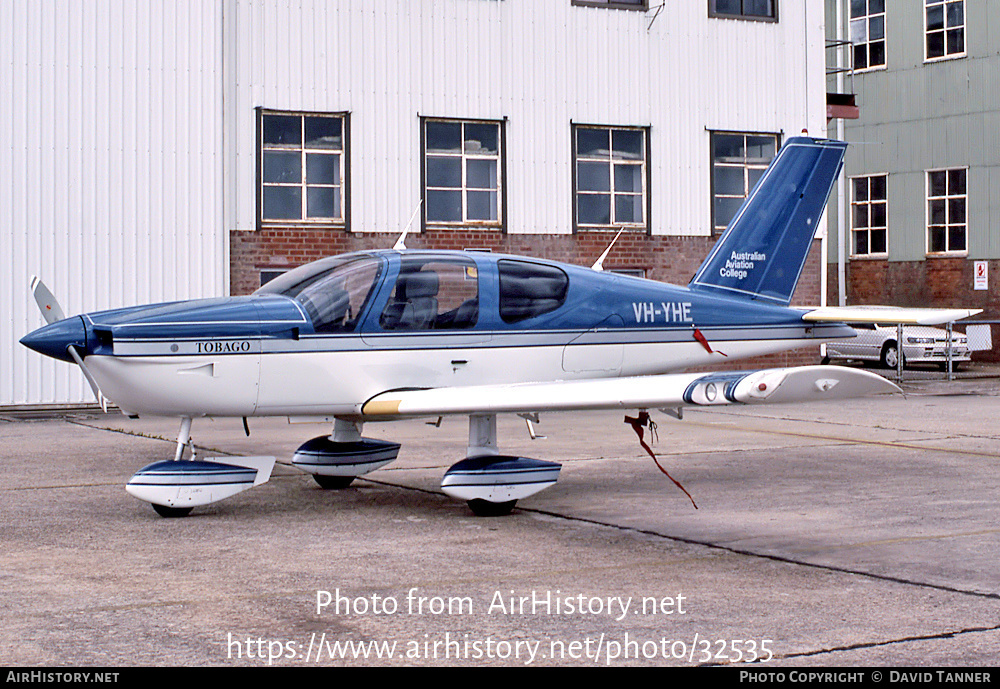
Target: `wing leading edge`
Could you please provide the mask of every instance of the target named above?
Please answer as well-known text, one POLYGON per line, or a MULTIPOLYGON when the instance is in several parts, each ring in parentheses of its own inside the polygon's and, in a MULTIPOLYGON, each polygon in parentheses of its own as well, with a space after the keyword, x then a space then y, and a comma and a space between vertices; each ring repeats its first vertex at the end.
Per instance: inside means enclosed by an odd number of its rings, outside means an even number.
POLYGON ((896 385, 877 375, 866 371, 836 366, 807 366, 801 367, 734 372, 688 373, 619 378, 389 391, 375 396, 361 406, 365 418, 395 418, 445 415, 645 408, 799 402, 843 399, 877 393, 901 392, 896 385))
POLYGON ((832 322, 925 325, 938 325, 963 319, 981 313, 981 309, 916 308, 886 306, 828 306, 812 309, 802 316, 803 320, 811 322, 832 322))

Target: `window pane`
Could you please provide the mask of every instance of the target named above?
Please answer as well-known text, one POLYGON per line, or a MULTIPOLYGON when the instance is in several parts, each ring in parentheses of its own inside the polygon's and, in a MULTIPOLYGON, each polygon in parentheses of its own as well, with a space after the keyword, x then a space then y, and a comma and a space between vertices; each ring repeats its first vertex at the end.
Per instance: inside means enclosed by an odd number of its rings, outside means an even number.
POLYGON ((930 58, 940 57, 944 55, 944 32, 935 32, 927 35, 927 57, 930 58))
POLYGON ((865 16, 867 12, 866 4, 866 0, 850 0, 850 17, 855 18, 865 16))
POLYGON ((945 228, 941 226, 934 226, 930 228, 930 252, 943 252, 947 250, 946 245, 946 237, 945 228))
POLYGON ((642 182, 642 168, 638 165, 624 165, 620 164, 615 166, 615 190, 618 192, 628 192, 641 193, 643 185, 642 182))
POLYGON ((762 17, 769 17, 773 15, 772 0, 744 0, 744 13, 749 16, 762 17))
POLYGON ((467 123, 465 127, 465 134, 464 149, 467 154, 489 154, 496 155, 499 150, 499 126, 495 124, 479 123, 467 123))
POLYGON ((445 187, 462 188, 462 158, 456 157, 427 156, 426 182, 428 187, 445 187))
POLYGON ((642 196, 629 194, 615 194, 615 223, 643 223, 642 196))
POLYGON ((746 154, 748 162, 757 163, 767 163, 775 156, 775 139, 771 137, 748 136, 746 139, 746 154))
POLYGON ((875 40, 884 38, 884 16, 880 15, 881 16, 872 17, 869 21, 869 40, 875 40))
POLYGON ((644 159, 643 132, 630 130, 615 130, 612 134, 612 146, 613 154, 615 159, 641 160, 644 159))
POLYGON ((883 200, 887 199, 886 176, 878 176, 870 178, 871 198, 874 200, 883 200))
POLYGON ((497 189, 497 160, 489 160, 469 159, 467 162, 467 187, 471 188, 486 189, 497 189))
POLYGON ((446 122, 426 122, 426 151, 461 153, 462 149, 462 123, 446 122))
POLYGON ((870 211, 871 227, 885 227, 887 215, 885 203, 873 203, 871 206, 870 211))
POLYGON ((966 220, 966 199, 964 198, 954 198, 948 200, 948 223, 956 223, 965 224, 966 220))
POLYGON ((869 13, 874 14, 885 13, 885 7, 884 0, 869 0, 869 13))
POLYGON ((497 221, 497 192, 489 191, 469 191, 467 194, 467 211, 469 220, 497 221))
POLYGON ((948 181, 948 193, 951 195, 958 195, 966 193, 966 170, 961 169, 947 171, 948 181))
POLYGON ((611 220, 610 215, 610 208, 611 196, 607 194, 578 194, 578 223, 592 225, 609 225, 611 220))
POLYGON ((313 148, 342 149, 342 120, 338 117, 305 117, 305 148, 313 148))
POLYGON ((284 115, 264 115, 263 120, 263 139, 265 145, 288 145, 301 146, 301 120, 300 116, 284 115))
POLYGON ((960 28, 961 29, 947 30, 947 50, 948 54, 954 54, 964 52, 964 30, 960 28))
POLYGON ((868 238, 868 231, 859 231, 854 233, 855 242, 854 243, 854 253, 860 255, 867 254, 869 253, 868 238))
POLYGON ((857 178, 853 180, 854 196, 854 200, 859 202, 868 200, 868 196, 869 178, 857 178))
POLYGON ((312 218, 335 218, 340 217, 339 200, 339 196, 338 189, 329 187, 311 187, 307 189, 307 217, 312 218))
POLYGON ((856 44, 863 43, 867 40, 867 22, 864 18, 850 21, 850 41, 856 44))
POLYGON ((872 230, 870 234, 870 245, 871 253, 886 253, 886 230, 872 230))
POLYGON ((868 218, 868 208, 867 204, 854 205, 853 212, 853 227, 857 229, 869 227, 868 218))
POLYGON ((459 222, 463 221, 462 212, 462 191, 446 191, 428 190, 426 194, 427 198, 427 220, 434 222, 459 222))
POLYGON ((605 129, 577 128, 577 157, 602 158, 606 159, 610 157, 610 131, 605 129))
POLYGON ((745 137, 741 135, 716 134, 712 137, 713 141, 713 156, 716 162, 735 162, 742 163, 744 159, 744 145, 745 137))
POLYGON ((301 219, 302 212, 301 208, 302 198, 301 187, 275 187, 265 186, 263 192, 263 209, 262 213, 264 219, 301 219))
POLYGON ((610 191, 610 168, 609 164, 599 163, 580 162, 577 166, 578 172, 577 184, 579 190, 588 191, 610 191))
POLYGON ((944 224, 946 221, 946 202, 942 199, 930 201, 930 222, 933 224, 944 224))
POLYGON ((944 7, 939 5, 939 6, 927 8, 926 13, 927 24, 926 25, 927 30, 935 30, 944 28, 944 7))
POLYGON ((716 227, 722 227, 727 226, 741 206, 744 199, 740 198, 733 198, 717 197, 715 200, 715 215, 714 222, 716 227))
POLYGON ((947 16, 946 21, 947 27, 951 28, 954 27, 964 26, 964 15, 963 2, 952 2, 947 4, 946 9, 947 16))
POLYGON ((929 182, 930 180, 929 193, 930 196, 944 196, 946 192, 946 185, 947 173, 943 171, 929 173, 929 182))
POLYGON ((743 196, 745 193, 744 184, 745 186, 744 172, 743 168, 728 166, 715 166, 715 194, 735 196, 743 196))
POLYGON ((949 233, 949 251, 964 251, 966 248, 966 229, 964 225, 962 226, 951 226, 949 233))
POLYGON ((263 179, 264 183, 283 183, 294 184, 301 183, 301 157, 299 152, 264 151, 263 179))
POLYGON ((753 190, 766 170, 764 169, 758 169, 752 168, 747 171, 748 173, 748 178, 747 182, 748 184, 749 190, 753 190))
POLYGON ((319 154, 309 153, 306 157, 306 182, 309 184, 331 184, 336 185, 340 183, 339 169, 340 159, 339 154, 319 154))

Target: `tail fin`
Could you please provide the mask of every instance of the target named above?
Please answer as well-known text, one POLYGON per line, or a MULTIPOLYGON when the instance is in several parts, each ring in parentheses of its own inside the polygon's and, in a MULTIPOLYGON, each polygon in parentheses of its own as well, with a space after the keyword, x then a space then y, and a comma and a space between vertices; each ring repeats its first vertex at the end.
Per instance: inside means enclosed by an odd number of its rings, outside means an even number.
POLYGON ((715 291, 788 305, 801 273, 832 187, 840 171, 847 144, 840 141, 796 137, 788 140, 740 209, 695 275, 689 286, 693 289, 715 291))

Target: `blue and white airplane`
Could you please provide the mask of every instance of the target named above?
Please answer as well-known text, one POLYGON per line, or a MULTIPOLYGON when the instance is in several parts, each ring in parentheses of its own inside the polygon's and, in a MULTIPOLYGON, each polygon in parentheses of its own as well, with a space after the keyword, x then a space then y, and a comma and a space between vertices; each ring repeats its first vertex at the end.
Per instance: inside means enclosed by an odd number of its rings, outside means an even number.
MULTIPOLYGON (((248 296, 139 306, 64 318, 50 292, 36 280, 32 289, 49 324, 22 338, 21 343, 43 354, 80 366, 101 403, 110 399, 128 415, 179 416, 181 424, 174 460, 154 462, 133 476, 126 489, 165 516, 180 516, 269 479, 274 457, 196 459, 190 439, 191 420, 200 417, 330 417, 333 434, 309 440, 296 453, 292 464, 314 475, 322 487, 340 487, 396 458, 400 444, 362 438, 364 422, 451 415, 469 416, 468 456, 446 472, 441 488, 482 514, 507 514, 516 502, 556 482, 560 464, 499 454, 495 415, 516 412, 531 421, 541 412, 594 409, 665 409, 677 415, 683 406, 811 401, 899 390, 878 375, 843 367, 817 366, 737 372, 689 373, 687 369, 808 346, 855 335, 845 320, 866 320, 865 315, 831 308, 805 309, 788 307, 847 146, 842 142, 801 137, 789 139, 687 287, 602 272, 600 259, 591 269, 538 259, 479 252, 406 250, 364 251, 323 259, 292 270, 248 296)), ((935 312, 939 322, 965 316, 968 312, 935 312)), ((929 314, 910 309, 902 318, 926 322, 929 314)))

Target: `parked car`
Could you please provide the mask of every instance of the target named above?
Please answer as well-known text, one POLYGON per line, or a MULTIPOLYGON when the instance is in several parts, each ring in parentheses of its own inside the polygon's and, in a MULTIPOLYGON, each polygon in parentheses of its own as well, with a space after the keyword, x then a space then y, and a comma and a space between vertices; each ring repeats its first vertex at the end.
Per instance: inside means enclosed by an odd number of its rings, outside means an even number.
MULTIPOLYGON (((855 338, 828 343, 824 363, 834 360, 858 360, 864 362, 877 362, 885 368, 896 368, 898 360, 897 325, 865 324, 852 324, 858 334, 855 338)), ((947 370, 947 330, 923 326, 903 326, 903 356, 904 365, 920 363, 934 363, 947 370)), ((971 357, 965 333, 952 332, 952 368, 957 371, 958 364, 970 361, 971 357)))

